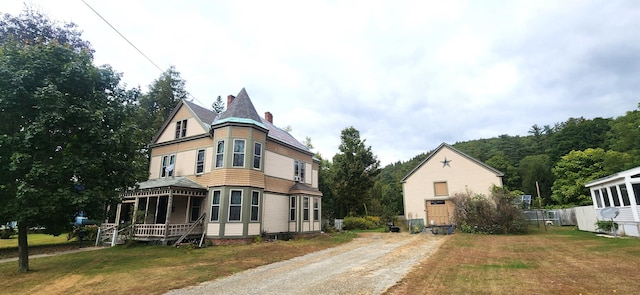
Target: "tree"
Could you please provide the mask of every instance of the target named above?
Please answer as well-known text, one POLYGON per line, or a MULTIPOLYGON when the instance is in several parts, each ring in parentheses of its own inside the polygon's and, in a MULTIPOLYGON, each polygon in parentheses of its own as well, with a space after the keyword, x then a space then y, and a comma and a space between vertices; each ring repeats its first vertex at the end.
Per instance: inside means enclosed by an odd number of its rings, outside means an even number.
POLYGON ((379 171, 379 162, 369 147, 365 146, 365 140, 361 140, 359 131, 352 127, 344 129, 341 133, 341 143, 339 147, 340 153, 336 154, 333 159, 333 192, 339 203, 337 217, 343 217, 349 213, 362 214, 365 212, 364 205, 366 203, 369 190, 374 184, 375 177, 379 171))
POLYGON ((172 66, 164 72, 149 86, 149 91, 140 98, 140 120, 141 128, 147 132, 147 141, 151 141, 153 136, 162 126, 173 110, 181 100, 186 98, 188 93, 185 89, 185 81, 180 77, 180 73, 172 66))
MULTIPOLYGON (((540 192, 540 196, 543 200, 542 204, 550 204, 554 201, 551 198, 551 188, 554 179, 551 170, 552 165, 549 156, 545 154, 528 156, 527 156, 521 160, 517 168, 522 178, 522 183, 521 188, 524 192, 532 195, 537 198, 537 192, 536 183, 537 181, 540 192)), ((537 200, 535 205, 538 205, 537 200)))
POLYGON ((222 102, 221 96, 218 96, 216 100, 212 105, 212 108, 215 113, 219 114, 225 110, 225 107, 223 101, 222 102))
POLYGON ((609 147, 614 150, 621 152, 626 152, 640 158, 640 102, 638 105, 638 110, 629 111, 623 116, 617 118, 609 123, 611 128, 609 134, 609 147))
POLYGON ((552 171, 556 179, 553 184, 552 189, 552 197, 558 204, 565 205, 591 205, 592 201, 588 190, 584 185, 591 181, 614 173, 620 171, 631 168, 632 156, 628 154, 612 151, 605 151, 599 147, 595 149, 587 149, 583 151, 573 151, 562 157, 556 164, 552 171))
MULTIPOLYGON (((108 67, 97 68, 93 65, 91 50, 74 43, 63 43, 80 37, 75 31, 67 31, 66 38, 57 38, 56 34, 34 39, 22 39, 22 35, 13 35, 3 38, 0 50, 0 108, 3 122, 0 127, 0 184, 0 221, 18 221, 19 269, 24 272, 29 271, 27 231, 31 226, 44 226, 47 233, 57 235, 68 229, 75 215, 81 212, 93 217, 104 216, 106 203, 117 198, 117 190, 133 186, 137 180, 144 176, 147 164, 141 152, 143 145, 139 139, 140 132, 135 123, 136 91, 127 91, 119 86, 120 76, 108 67)), ((31 19, 13 18, 18 28, 37 26, 54 26, 55 22, 45 21, 41 18, 31 19)), ((48 29, 39 27, 42 32, 58 32, 65 29, 58 27, 48 29)), ((35 14, 28 11, 27 16, 35 14)))
POLYGON ((501 151, 486 161, 486 164, 504 173, 504 183, 505 187, 511 190, 514 190, 520 187, 520 177, 516 168, 512 164, 508 157, 501 151))

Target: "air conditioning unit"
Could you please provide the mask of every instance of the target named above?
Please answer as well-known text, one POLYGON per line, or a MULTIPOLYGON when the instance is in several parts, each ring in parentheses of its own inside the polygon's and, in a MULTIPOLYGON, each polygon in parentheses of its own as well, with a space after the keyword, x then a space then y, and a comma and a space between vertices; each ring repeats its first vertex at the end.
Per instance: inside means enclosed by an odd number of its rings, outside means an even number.
POLYGON ((298 176, 294 176, 294 181, 299 182, 300 181, 300 177, 298 176))

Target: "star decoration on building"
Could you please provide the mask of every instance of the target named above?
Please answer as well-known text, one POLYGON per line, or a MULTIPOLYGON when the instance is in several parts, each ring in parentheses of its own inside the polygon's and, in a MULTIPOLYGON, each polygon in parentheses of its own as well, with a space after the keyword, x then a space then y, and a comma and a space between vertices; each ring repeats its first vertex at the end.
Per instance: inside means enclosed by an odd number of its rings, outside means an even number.
POLYGON ((443 169, 445 166, 449 166, 450 168, 450 162, 452 162, 452 160, 447 160, 446 156, 444 159, 445 160, 440 162, 443 163, 443 169))

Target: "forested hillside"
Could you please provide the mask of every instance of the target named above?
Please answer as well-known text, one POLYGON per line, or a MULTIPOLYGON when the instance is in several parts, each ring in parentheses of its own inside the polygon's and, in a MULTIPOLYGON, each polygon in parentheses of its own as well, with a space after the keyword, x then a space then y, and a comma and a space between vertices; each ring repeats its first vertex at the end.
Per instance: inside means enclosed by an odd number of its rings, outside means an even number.
MULTIPOLYGON (((589 193, 584 184, 589 181, 640 165, 640 103, 637 110, 629 111, 624 115, 616 118, 572 118, 552 126, 532 125, 528 136, 517 136, 503 135, 493 138, 472 140, 453 144, 455 148, 503 172, 504 176, 504 185, 510 190, 517 190, 537 197, 536 182, 538 182, 544 207, 583 205, 591 204, 589 193)), ((426 158, 431 151, 427 151, 405 162, 398 162, 385 166, 377 177, 375 184, 371 192, 371 205, 374 209, 378 204, 382 213, 402 213, 402 185, 400 181, 404 176, 426 158)))

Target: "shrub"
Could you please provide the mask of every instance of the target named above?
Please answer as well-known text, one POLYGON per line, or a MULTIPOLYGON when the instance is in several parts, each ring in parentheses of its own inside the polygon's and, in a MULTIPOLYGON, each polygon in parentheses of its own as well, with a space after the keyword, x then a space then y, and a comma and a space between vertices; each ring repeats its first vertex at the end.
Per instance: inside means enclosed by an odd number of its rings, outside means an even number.
POLYGON ((613 229, 617 230, 618 228, 618 224, 613 222, 614 221, 599 220, 595 223, 597 230, 598 230, 602 232, 609 233, 610 233, 614 230, 613 229))
POLYGON ((11 227, 8 226, 1 230, 0 231, 0 239, 10 239, 11 237, 12 236, 16 234, 16 231, 11 227))
POLYGON ((345 230, 361 230, 372 229, 376 227, 376 226, 373 221, 370 220, 366 218, 360 217, 345 217, 344 219, 343 226, 345 230))
POLYGON ((521 209, 513 204, 514 196, 505 189, 494 187, 490 198, 480 194, 473 194, 469 192, 454 195, 453 202, 455 206, 454 213, 454 218, 462 232, 485 234, 502 234, 527 233, 527 224, 521 209))

